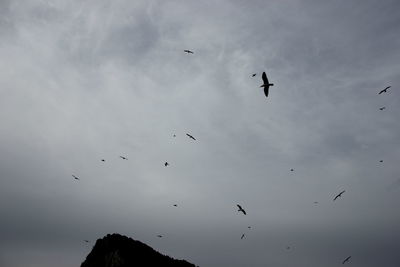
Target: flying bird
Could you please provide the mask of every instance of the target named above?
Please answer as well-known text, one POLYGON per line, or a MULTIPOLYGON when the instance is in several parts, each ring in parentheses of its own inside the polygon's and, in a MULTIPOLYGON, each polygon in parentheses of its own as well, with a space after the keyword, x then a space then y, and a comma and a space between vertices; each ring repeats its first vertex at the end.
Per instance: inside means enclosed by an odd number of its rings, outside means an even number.
POLYGON ((251 229, 251 226, 248 226, 248 229, 251 229))
POLYGON ((351 256, 348 257, 341 263, 344 264, 347 262, 348 262, 351 257, 351 256))
POLYGON ((243 212, 244 215, 246 215, 246 213, 244 209, 238 204, 237 205, 238 209, 239 208, 238 212, 243 212))
POLYGON ((187 133, 185 134, 190 138, 194 140, 196 140, 193 136, 187 133))
POLYGON ((382 163, 383 163, 383 160, 378 161, 382 163))
POLYGON ((122 156, 119 157, 124 160, 128 160, 126 157, 122 156))
POLYGON ((169 164, 168 162, 165 162, 164 166, 165 165, 166 168, 169 164))
POLYGON ((335 197, 333 200, 334 201, 339 197, 343 196, 341 195, 346 191, 344 190, 337 195, 335 197))
POLYGON ((295 170, 293 168, 289 170, 292 172, 295 170))
POLYGON ((172 205, 175 207, 177 207, 177 204, 172 205))
POLYGON ((256 75, 256 73, 252 74, 252 77, 255 77, 256 75))
POLYGON ((245 236, 244 232, 241 237, 242 240, 245 236))
POLYGON ((88 240, 84 240, 84 242, 89 243, 89 241, 88 240))
POLYGON ((386 88, 382 90, 378 93, 379 95, 383 93, 384 91, 386 93, 389 88, 391 88, 391 86, 387 86, 386 88))
POLYGON ((189 54, 194 54, 194 52, 190 50, 185 50, 183 51, 189 54))
POLYGON ((176 137, 175 133, 173 136, 174 137, 176 137))
POLYGON ((73 175, 71 176, 76 180, 80 180, 77 176, 73 175))
POLYGON ((386 109, 386 107, 382 107, 378 109, 382 111, 385 109, 386 109))
POLYGON ((267 76, 265 72, 263 72, 262 76, 263 84, 259 87, 264 87, 264 92, 266 96, 267 97, 268 97, 269 89, 269 87, 275 85, 271 83, 269 83, 267 76))
POLYGON ((315 200, 314 204, 318 204, 317 200, 316 202, 315 200))
POLYGON ((162 235, 157 235, 157 237, 162 238, 162 235))
POLYGON ((101 159, 102 162, 105 162, 105 159, 101 159))

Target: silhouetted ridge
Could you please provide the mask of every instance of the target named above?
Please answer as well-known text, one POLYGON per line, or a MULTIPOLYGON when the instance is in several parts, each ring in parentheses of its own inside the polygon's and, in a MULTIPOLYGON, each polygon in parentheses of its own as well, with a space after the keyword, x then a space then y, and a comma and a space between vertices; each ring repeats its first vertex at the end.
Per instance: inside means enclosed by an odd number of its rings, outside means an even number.
POLYGON ((92 250, 81 265, 81 267, 120 267, 149 266, 193 267, 196 266, 184 260, 177 260, 165 255, 161 254, 142 242, 117 234, 109 234, 101 239, 97 240, 95 245, 92 250))

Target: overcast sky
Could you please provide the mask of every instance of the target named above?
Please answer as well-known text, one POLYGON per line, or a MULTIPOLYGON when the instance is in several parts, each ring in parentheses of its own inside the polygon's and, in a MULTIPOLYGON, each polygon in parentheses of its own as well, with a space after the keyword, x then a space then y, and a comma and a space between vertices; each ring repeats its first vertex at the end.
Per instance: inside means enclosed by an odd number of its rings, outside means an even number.
POLYGON ((347 264, 355 267, 400 266, 400 173, 399 169, 400 149, 400 3, 396 0, 281 0, 277 1, 221 0, 198 1, 130 0, 30 0, 22 1, 0 0, 0 266, 25 267, 80 266, 96 240, 109 233, 120 233, 141 241, 174 258, 185 259, 200 266, 267 266, 282 267, 339 266, 346 257, 353 256, 347 264), (267 99, 260 87, 263 70, 274 84, 267 99), (238 212, 235 204, 240 204, 247 212, 246 216, 238 212), (344 194, 333 203, 333 196, 344 190, 344 194), (379 91, 391 85, 387 93, 378 95, 379 91), (190 140, 185 133, 191 133, 197 140, 190 140), (185 54, 184 49, 191 49, 195 54, 185 54))

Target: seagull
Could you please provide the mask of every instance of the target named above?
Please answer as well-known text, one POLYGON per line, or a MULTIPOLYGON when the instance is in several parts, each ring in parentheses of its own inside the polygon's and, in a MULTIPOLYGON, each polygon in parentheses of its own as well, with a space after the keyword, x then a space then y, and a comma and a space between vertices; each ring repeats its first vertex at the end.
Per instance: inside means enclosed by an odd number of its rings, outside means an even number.
POLYGON ((162 235, 157 235, 157 237, 162 238, 162 235))
POLYGON ((239 211, 243 212, 244 215, 246 215, 246 213, 244 209, 238 204, 237 203, 237 207, 240 209, 237 211, 241 212, 239 211))
POLYGON ((255 77, 256 75, 256 73, 252 74, 252 77, 255 77))
POLYGON ((168 162, 165 162, 164 166, 165 165, 166 168, 169 164, 168 162))
POLYGON ((126 157, 122 156, 119 157, 124 160, 128 160, 126 157))
POLYGON ((344 264, 348 261, 350 261, 348 260, 352 257, 350 256, 348 257, 341 263, 344 264))
POLYGON ((194 52, 189 50, 185 50, 183 51, 189 54, 194 54, 194 52))
POLYGON ((245 236, 244 232, 241 237, 242 240, 245 236))
POLYGON ((185 134, 190 138, 194 140, 196 140, 193 136, 187 133, 185 134))
POLYGON ((383 93, 384 91, 386 93, 389 88, 391 88, 391 86, 387 86, 386 88, 382 90, 378 93, 379 95, 383 93))
POLYGON ((76 180, 80 180, 77 176, 73 175, 71 176, 76 180))
POLYGON ((334 202, 338 197, 342 197, 340 196, 346 191, 344 190, 337 195, 335 197, 333 200, 334 202))
POLYGON ((385 109, 386 109, 386 107, 382 107, 378 109, 382 111, 385 109))
POLYGON ((264 92, 266 96, 267 97, 268 97, 269 89, 269 87, 275 85, 270 83, 269 82, 267 76, 265 72, 264 71, 262 75, 263 83, 260 87, 264 87, 264 92))

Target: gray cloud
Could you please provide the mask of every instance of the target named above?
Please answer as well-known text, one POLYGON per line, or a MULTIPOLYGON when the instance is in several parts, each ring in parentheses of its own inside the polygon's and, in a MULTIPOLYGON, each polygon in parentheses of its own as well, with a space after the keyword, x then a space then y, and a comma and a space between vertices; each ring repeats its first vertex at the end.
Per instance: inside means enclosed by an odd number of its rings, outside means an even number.
POLYGON ((396 1, 273 1, 209 1, 205 3, 192 1, 31 1, 20 2, 0 1, 0 169, 0 264, 6 266, 64 266, 79 265, 90 250, 82 239, 94 240, 108 233, 118 232, 142 241, 171 256, 188 260, 202 266, 337 266, 345 257, 352 255, 351 266, 398 265, 398 189, 399 128, 400 96, 397 89, 399 64, 399 9, 396 1), (260 88, 262 71, 266 71, 274 85, 267 100, 260 88), (249 214, 243 217, 235 211, 238 202, 249 214), (333 196, 342 190, 347 190, 342 198, 333 202, 333 196), (392 84, 387 94, 377 95, 378 91, 392 84), (187 132, 199 139, 195 143, 186 137, 187 132), (183 54, 184 49, 194 49, 195 55, 183 54), (119 160, 120 155, 128 156, 128 161, 119 160), (72 174, 79 176, 81 181, 74 181, 72 174), (166 238, 155 238, 161 232, 166 238), (239 240, 244 231, 247 238, 239 240))

